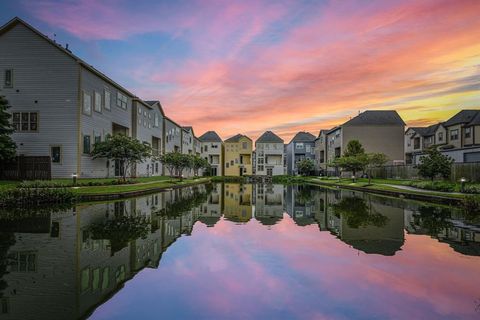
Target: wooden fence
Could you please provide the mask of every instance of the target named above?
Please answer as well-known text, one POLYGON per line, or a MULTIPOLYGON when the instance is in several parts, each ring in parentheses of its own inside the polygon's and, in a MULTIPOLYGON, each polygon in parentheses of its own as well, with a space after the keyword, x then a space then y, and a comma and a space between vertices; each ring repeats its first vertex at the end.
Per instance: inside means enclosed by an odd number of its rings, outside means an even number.
POLYGON ((9 162, 0 164, 0 179, 7 180, 47 180, 51 179, 51 160, 49 156, 20 156, 9 162))
MULTIPOLYGON (((391 179, 416 179, 420 178, 418 173, 418 169, 412 165, 402 165, 398 166, 385 166, 377 168, 372 168, 372 177, 376 178, 391 179)), ((458 182, 462 178, 466 178, 470 182, 480 182, 480 162, 473 162, 471 163, 454 163, 452 166, 452 172, 450 180, 458 182)))

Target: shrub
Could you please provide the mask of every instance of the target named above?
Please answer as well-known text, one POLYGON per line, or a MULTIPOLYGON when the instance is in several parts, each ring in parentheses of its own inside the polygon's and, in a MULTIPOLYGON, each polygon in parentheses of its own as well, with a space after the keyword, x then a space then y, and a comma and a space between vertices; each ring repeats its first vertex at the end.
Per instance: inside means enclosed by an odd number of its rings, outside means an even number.
POLYGON ((35 206, 49 204, 61 204, 74 203, 76 200, 76 196, 71 190, 64 188, 57 188, 53 189, 45 188, 19 188, 3 191, 5 192, 0 193, 0 207, 20 207, 35 206))
POLYGON ((17 188, 25 189, 26 188, 62 188, 76 186, 82 187, 83 186, 107 186, 112 185, 131 184, 135 184, 139 182, 135 180, 128 180, 124 181, 120 179, 116 179, 112 180, 84 181, 80 180, 74 185, 72 181, 68 182, 64 182, 52 180, 42 180, 24 181, 17 186, 17 188))
POLYGON ((451 192, 455 191, 455 184, 449 182, 441 181, 412 181, 409 185, 413 187, 428 190, 446 192, 451 192))
POLYGON ((480 214, 480 196, 476 195, 469 195, 464 199, 463 203, 463 207, 466 213, 470 215, 476 215, 480 214))
POLYGON ((305 177, 301 176, 294 176, 282 175, 280 176, 273 176, 272 178, 272 182, 278 184, 289 184, 304 183, 305 181, 305 177))
POLYGON ((480 194, 480 185, 476 184, 468 184, 464 186, 464 193, 473 194, 480 194))

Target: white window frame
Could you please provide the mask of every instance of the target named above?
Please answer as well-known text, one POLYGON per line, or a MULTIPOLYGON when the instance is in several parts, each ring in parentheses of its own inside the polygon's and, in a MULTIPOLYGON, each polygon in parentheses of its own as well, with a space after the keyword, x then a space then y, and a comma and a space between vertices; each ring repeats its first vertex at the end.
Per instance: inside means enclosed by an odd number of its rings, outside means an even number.
POLYGON ((128 99, 126 95, 125 95, 119 91, 117 91, 117 106, 125 110, 127 110, 128 103, 128 99))
POLYGON ((100 92, 94 91, 94 111, 100 113, 102 112, 102 96, 100 92))
POLYGON ((109 111, 111 110, 111 94, 109 90, 105 89, 104 92, 104 98, 103 96, 104 104, 104 108, 109 111))

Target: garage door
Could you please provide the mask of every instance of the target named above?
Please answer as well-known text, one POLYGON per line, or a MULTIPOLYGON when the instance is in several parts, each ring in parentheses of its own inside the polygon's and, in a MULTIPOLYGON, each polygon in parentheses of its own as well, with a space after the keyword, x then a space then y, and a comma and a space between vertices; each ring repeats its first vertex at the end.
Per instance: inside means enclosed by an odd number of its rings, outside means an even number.
POLYGON ((465 153, 464 156, 464 162, 480 162, 480 152, 473 152, 469 153, 465 153))

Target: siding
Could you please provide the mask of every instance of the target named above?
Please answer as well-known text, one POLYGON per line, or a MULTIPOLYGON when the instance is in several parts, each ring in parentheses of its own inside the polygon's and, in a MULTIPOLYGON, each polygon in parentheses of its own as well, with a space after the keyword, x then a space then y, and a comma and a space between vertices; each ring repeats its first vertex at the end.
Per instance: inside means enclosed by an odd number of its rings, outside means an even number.
POLYGON ((72 173, 77 172, 77 151, 78 141, 77 137, 78 87, 78 79, 79 67, 74 60, 23 25, 18 24, 0 37, 0 74, 3 79, 5 69, 14 69, 14 88, 6 88, 0 87, 0 93, 6 96, 12 107, 9 112, 34 111, 39 113, 38 133, 15 133, 11 136, 18 146, 18 154, 33 156, 50 156, 50 145, 58 145, 62 147, 62 164, 52 164, 52 177, 70 177, 72 173))

